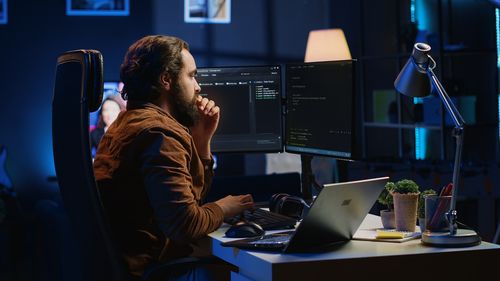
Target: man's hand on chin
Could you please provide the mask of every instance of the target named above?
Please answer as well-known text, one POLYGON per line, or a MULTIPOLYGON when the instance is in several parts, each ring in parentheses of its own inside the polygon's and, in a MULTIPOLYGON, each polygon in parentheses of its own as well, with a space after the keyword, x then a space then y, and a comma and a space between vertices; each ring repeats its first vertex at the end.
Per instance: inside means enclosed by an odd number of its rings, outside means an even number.
POLYGON ((190 128, 192 136, 199 154, 201 158, 205 159, 209 159, 211 155, 210 144, 211 139, 217 128, 220 116, 220 109, 213 100, 210 100, 201 96, 197 96, 196 105, 199 111, 199 117, 196 123, 190 128))

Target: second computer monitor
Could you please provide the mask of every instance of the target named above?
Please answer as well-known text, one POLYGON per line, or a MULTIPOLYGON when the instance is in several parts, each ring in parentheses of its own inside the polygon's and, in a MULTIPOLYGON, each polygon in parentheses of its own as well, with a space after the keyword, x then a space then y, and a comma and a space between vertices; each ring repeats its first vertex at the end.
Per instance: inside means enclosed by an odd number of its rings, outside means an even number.
POLYGON ((287 100, 285 150, 292 153, 309 154, 348 159, 353 159, 358 157, 355 132, 356 122, 353 60, 324 62, 287 64, 286 69, 286 96, 287 100))
POLYGON ((201 95, 213 100, 221 107, 221 116, 218 128, 211 142, 211 148, 213 152, 275 152, 282 151, 282 121, 281 88, 280 82, 281 70, 280 65, 271 66, 225 67, 198 68, 197 80, 201 88, 201 95))

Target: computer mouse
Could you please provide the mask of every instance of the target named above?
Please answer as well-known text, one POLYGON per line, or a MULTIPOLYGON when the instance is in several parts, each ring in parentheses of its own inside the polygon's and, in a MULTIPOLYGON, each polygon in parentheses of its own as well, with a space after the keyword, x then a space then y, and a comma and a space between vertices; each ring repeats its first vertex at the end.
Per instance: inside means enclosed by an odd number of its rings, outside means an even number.
POLYGON ((264 230, 261 226, 256 223, 247 221, 242 221, 233 225, 225 232, 225 236, 229 238, 241 238, 252 237, 261 236, 265 234, 264 230))

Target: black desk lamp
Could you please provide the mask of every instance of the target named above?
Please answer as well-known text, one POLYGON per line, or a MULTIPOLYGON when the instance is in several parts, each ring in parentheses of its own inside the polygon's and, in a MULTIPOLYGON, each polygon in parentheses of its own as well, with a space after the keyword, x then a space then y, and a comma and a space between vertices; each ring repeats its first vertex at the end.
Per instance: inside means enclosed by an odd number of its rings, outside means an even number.
POLYGON ((465 122, 436 76, 433 71, 437 64, 429 54, 431 48, 428 44, 422 43, 416 43, 411 56, 408 61, 400 72, 394 83, 396 90, 405 95, 412 97, 425 97, 431 93, 431 84, 436 90, 447 111, 450 115, 454 123, 455 127, 452 134, 456 141, 456 148, 452 184, 453 182, 452 196, 449 211, 445 214, 449 224, 449 232, 432 232, 426 231, 422 233, 422 242, 426 244, 438 246, 470 246, 479 244, 481 240, 475 231, 467 229, 458 229, 457 224, 457 213, 455 209, 459 179, 463 141, 463 134, 465 122))

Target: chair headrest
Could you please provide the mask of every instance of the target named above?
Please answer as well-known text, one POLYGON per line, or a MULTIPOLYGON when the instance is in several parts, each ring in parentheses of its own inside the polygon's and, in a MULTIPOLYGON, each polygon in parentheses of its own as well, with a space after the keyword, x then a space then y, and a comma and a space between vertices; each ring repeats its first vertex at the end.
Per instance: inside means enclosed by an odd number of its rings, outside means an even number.
POLYGON ((85 86, 86 92, 83 97, 87 102, 89 112, 95 112, 101 105, 103 94, 103 59, 101 53, 96 50, 87 50, 81 49, 79 50, 74 50, 66 52, 58 57, 58 65, 60 65, 69 62, 79 61, 82 65, 84 75, 83 80, 86 84, 85 86))
POLYGON ((101 105, 102 100, 103 96, 103 60, 102 56, 100 52, 95 50, 89 50, 91 58, 91 66, 93 70, 90 77, 93 81, 91 89, 89 91, 88 102, 89 111, 92 112, 96 111, 101 105))

